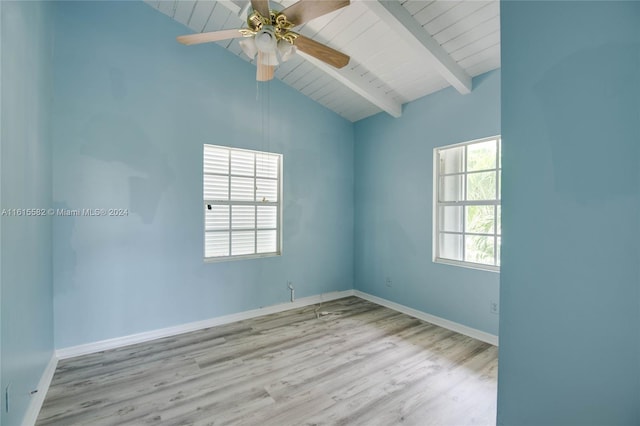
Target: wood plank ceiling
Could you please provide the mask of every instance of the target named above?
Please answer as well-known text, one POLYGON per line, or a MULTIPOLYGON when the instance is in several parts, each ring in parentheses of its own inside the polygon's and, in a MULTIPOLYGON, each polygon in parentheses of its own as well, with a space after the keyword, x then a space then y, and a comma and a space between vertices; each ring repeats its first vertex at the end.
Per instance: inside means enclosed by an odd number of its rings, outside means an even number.
MULTIPOLYGON (((402 105, 452 85, 463 95, 473 90, 470 78, 500 67, 499 0, 434 1, 420 0, 352 0, 349 6, 313 20, 300 27, 296 31, 350 55, 352 60, 345 68, 337 70, 304 54, 298 54, 277 68, 276 77, 298 91, 353 122, 384 111, 396 117, 401 115, 402 105)), ((249 0, 145 0, 149 5, 186 26, 185 33, 214 31, 246 26, 243 15, 249 0)), ((228 41, 218 42, 220 46, 248 61, 238 43, 239 38, 228 41)), ((297 0, 283 0, 278 3, 271 1, 271 7, 278 10, 293 4, 297 0)))

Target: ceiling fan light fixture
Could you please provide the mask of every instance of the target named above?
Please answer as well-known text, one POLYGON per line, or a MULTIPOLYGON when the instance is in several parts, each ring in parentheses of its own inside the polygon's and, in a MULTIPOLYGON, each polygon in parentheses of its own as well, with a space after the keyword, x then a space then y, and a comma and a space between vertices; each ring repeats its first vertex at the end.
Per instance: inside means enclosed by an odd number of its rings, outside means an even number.
POLYGON ((264 53, 268 53, 276 51, 277 46, 277 41, 276 36, 274 30, 272 26, 264 26, 255 36, 255 43, 258 50, 264 53))
POLYGON ((278 56, 281 62, 286 62, 295 54, 297 50, 296 46, 285 40, 282 39, 278 41, 277 48, 278 52, 278 56))
POLYGON ((232 0, 233 3, 245 3, 241 14, 246 15, 246 27, 242 28, 221 30, 178 36, 177 41, 185 45, 189 45, 213 42, 239 38, 246 38, 240 44, 242 50, 257 66, 256 81, 268 81, 273 79, 275 67, 291 58, 298 50, 327 64, 336 68, 341 68, 347 65, 349 61, 349 56, 293 31, 297 27, 305 24, 311 20, 350 5, 350 0, 300 0, 281 10, 270 9, 268 0, 232 0))
POLYGON ((239 40, 239 44, 242 50, 250 59, 254 59, 258 51, 255 41, 253 38, 248 38, 240 41, 239 40))

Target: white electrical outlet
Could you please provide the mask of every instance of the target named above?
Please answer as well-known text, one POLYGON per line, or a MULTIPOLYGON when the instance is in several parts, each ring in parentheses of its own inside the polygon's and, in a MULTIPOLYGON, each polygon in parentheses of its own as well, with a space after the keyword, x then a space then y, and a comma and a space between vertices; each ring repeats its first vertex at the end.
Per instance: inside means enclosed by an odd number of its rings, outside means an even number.
POLYGON ((490 312, 494 314, 499 314, 499 306, 498 302, 494 301, 490 301, 490 312))

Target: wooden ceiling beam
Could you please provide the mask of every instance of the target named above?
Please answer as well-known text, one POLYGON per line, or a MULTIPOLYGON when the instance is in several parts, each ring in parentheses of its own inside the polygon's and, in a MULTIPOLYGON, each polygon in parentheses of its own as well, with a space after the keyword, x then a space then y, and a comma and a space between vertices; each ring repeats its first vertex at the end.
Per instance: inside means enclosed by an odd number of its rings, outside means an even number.
POLYGON ((337 69, 303 52, 299 51, 297 53, 307 61, 371 103, 396 118, 402 116, 402 105, 390 97, 380 89, 374 87, 348 66, 341 69, 337 69))
POLYGON ((467 73, 439 44, 420 24, 398 0, 365 0, 360 2, 367 7, 413 48, 417 54, 426 55, 432 60, 437 71, 453 86, 462 94, 469 94, 472 89, 472 79, 467 73))

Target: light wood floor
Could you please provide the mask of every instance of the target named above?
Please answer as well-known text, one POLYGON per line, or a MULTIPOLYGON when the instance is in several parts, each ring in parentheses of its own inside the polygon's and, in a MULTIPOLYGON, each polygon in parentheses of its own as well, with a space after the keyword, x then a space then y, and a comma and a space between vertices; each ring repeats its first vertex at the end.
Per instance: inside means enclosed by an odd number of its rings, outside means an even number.
POLYGON ((240 425, 447 425, 495 425, 497 358, 497 348, 355 297, 324 303, 320 308, 311 306, 127 347, 60 361, 39 417, 37 425, 240 425), (329 311, 328 315, 317 317, 316 312, 329 311))

